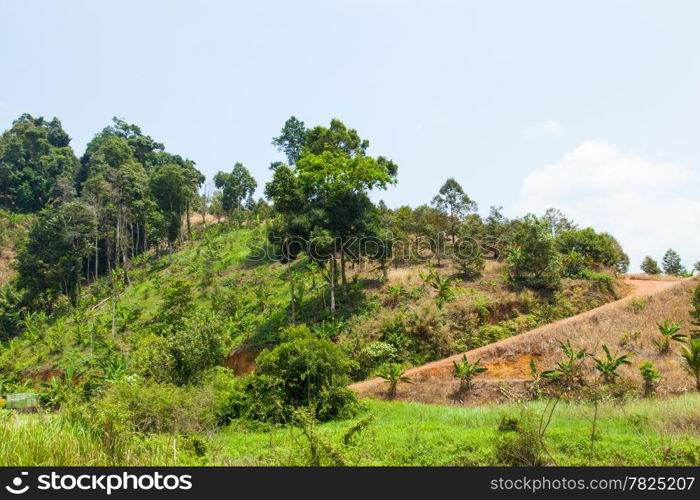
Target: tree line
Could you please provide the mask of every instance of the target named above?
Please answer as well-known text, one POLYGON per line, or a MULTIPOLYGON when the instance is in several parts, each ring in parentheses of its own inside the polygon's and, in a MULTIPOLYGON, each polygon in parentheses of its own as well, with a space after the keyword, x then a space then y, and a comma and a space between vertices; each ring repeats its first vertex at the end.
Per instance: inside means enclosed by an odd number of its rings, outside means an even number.
POLYGON ((212 196, 205 196, 200 191, 205 179, 192 160, 167 151, 162 143, 143 133, 140 127, 117 118, 89 141, 83 154, 79 159, 70 145, 71 139, 57 118, 49 120, 24 113, 0 136, 0 207, 14 213, 34 213, 35 217, 25 243, 19 249, 16 266, 18 271, 17 288, 23 291, 25 303, 48 308, 59 295, 66 295, 74 301, 78 300, 81 285, 117 271, 125 283, 129 283, 129 273, 133 258, 151 248, 165 246, 170 249, 191 235, 191 218, 194 211, 210 210, 219 216, 230 214, 252 195, 256 184, 245 167, 237 162, 231 173, 218 172, 214 180, 220 190, 212 196))

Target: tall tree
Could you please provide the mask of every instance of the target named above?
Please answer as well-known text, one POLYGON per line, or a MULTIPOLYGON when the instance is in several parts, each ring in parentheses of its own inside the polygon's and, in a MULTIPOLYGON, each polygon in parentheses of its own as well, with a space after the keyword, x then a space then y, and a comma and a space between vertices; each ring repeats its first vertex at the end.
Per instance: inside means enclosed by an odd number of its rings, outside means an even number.
POLYGON ((150 186, 152 194, 164 218, 168 243, 168 247, 171 252, 174 244, 179 238, 181 232, 182 216, 190 196, 190 182, 184 170, 178 164, 164 164, 153 169, 150 176, 150 186))
POLYGON ((367 192, 375 188, 383 189, 395 182, 397 168, 394 163, 381 156, 375 158, 365 155, 369 142, 361 139, 355 129, 349 129, 339 120, 333 119, 329 127, 316 126, 306 132, 301 153, 292 166, 275 164, 273 178, 266 186, 266 195, 274 202, 275 210, 282 215, 285 234, 306 237, 314 233, 316 242, 324 241, 324 248, 329 237, 334 242, 328 255, 331 299, 331 310, 335 314, 335 279, 337 267, 336 259, 339 252, 341 260, 341 277, 345 282, 345 266, 349 241, 368 227, 367 220, 374 208, 367 197, 367 192))
POLYGON ((272 143, 277 149, 285 154, 290 165, 295 165, 301 156, 302 150, 306 142, 306 129, 303 121, 298 120, 295 116, 291 116, 285 123, 279 136, 273 138, 272 143))
POLYGON ((41 117, 35 118, 28 114, 24 114, 13 122, 12 127, 0 136, 0 206, 13 211, 26 213, 40 210, 51 200, 70 198, 74 193, 75 177, 79 163, 70 145, 70 138, 57 118, 48 121, 41 117))
POLYGON ((222 202, 224 211, 230 214, 235 210, 240 215, 243 200, 252 195, 257 187, 257 183, 246 167, 242 163, 236 162, 231 173, 219 172, 215 175, 214 180, 215 186, 222 191, 222 202))
POLYGON ((684 270, 681 262, 681 258, 679 254, 672 249, 668 249, 664 255, 662 261, 662 266, 665 274, 679 276, 683 274, 684 270))
POLYGON ((464 191, 461 185, 454 178, 448 178, 432 201, 432 204, 439 210, 446 214, 450 222, 450 233, 453 245, 455 242, 455 238, 457 226, 462 219, 468 214, 477 210, 477 205, 464 191))
POLYGON ((94 235, 96 231, 96 220, 94 211, 86 204, 78 199, 62 204, 45 208, 39 215, 31 227, 26 242, 19 252, 17 260, 18 286, 26 291, 30 301, 42 296, 47 305, 51 304, 59 294, 64 294, 70 297, 75 304, 78 300, 82 273, 85 268, 84 263, 92 253, 94 235))

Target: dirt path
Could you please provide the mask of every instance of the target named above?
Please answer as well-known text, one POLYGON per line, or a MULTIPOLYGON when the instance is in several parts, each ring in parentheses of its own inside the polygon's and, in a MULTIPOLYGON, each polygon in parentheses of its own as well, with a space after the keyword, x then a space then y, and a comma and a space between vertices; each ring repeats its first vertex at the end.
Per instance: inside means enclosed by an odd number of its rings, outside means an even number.
MULTIPOLYGON (((571 317, 560 320, 470 351, 466 352, 467 357, 471 360, 481 358, 490 359, 488 375, 481 378, 502 381, 519 381, 527 378, 522 368, 526 366, 532 358, 531 354, 520 352, 515 363, 511 360, 502 362, 498 360, 497 353, 504 352, 508 348, 525 342, 534 337, 543 337, 550 333, 554 335, 565 325, 589 321, 606 312, 623 307, 628 302, 635 298, 655 295, 678 285, 682 281, 661 281, 634 279, 624 279, 623 282, 630 286, 630 291, 626 296, 620 299, 571 317)), ((445 372, 452 369, 453 361, 459 361, 465 353, 455 355, 407 370, 405 374, 413 379, 419 380, 439 376, 445 372)), ((377 378, 350 385, 351 389, 363 395, 375 392, 387 383, 382 379, 377 378)))

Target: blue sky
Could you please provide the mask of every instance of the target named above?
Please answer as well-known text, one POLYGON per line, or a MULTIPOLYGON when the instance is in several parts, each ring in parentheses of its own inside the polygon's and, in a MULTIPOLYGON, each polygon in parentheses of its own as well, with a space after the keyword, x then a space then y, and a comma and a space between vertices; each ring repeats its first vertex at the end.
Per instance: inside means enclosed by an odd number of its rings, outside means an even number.
POLYGON ((389 0, 213 2, 201 1, 40 2, 0 0, 0 129, 5 129, 23 112, 61 119, 80 155, 87 141, 116 115, 137 124, 172 151, 193 159, 208 178, 241 160, 262 184, 269 177, 268 164, 281 157, 269 143, 290 114, 314 126, 337 116, 371 141, 370 153, 389 156, 399 164, 399 185, 380 195, 390 206, 428 202, 447 177, 455 177, 486 213, 490 205, 502 205, 511 217, 557 205, 579 222, 617 235, 637 265, 647 252, 658 259, 670 245, 680 251, 686 265, 700 259, 700 36, 698 2, 592 1, 397 1, 389 0))

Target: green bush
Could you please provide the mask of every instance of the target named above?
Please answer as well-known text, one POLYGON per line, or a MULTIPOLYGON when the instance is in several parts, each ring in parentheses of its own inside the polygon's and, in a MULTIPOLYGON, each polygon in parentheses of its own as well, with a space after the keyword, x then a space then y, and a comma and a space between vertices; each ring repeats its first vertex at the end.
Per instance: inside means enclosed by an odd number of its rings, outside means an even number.
POLYGON ((257 368, 255 373, 238 379, 230 394, 227 414, 228 418, 240 418, 285 423, 289 422, 295 409, 303 407, 313 407, 317 418, 321 421, 352 416, 357 409, 355 394, 345 387, 350 380, 349 373, 357 369, 356 362, 352 361, 330 340, 317 337, 304 325, 287 328, 280 333, 281 343, 273 348, 264 351, 256 358, 257 368))
MULTIPOLYGON (((564 255, 576 256, 577 263, 585 268, 593 264, 597 264, 607 267, 613 267, 620 272, 626 272, 629 265, 629 259, 617 241, 610 235, 606 233, 596 233, 592 228, 566 231, 556 237, 556 248, 564 255)), ((576 277, 584 268, 580 268, 576 273, 568 276, 576 277)))
POLYGON ((214 389, 205 385, 181 387, 170 384, 161 384, 149 382, 141 378, 132 376, 107 385, 101 397, 82 404, 73 402, 69 412, 72 417, 100 431, 109 445, 114 446, 121 439, 131 433, 176 433, 200 431, 211 429, 216 422, 214 389))
POLYGON ((226 354, 227 340, 223 334, 223 327, 220 320, 216 314, 199 311, 183 322, 182 326, 173 332, 168 338, 173 359, 177 381, 183 383, 194 381, 199 373, 209 368, 223 364, 226 354))
POLYGON ((545 451, 541 437, 540 425, 538 416, 524 412, 516 417, 503 417, 499 425, 499 433, 496 438, 495 447, 495 459, 497 463, 512 466, 542 466, 547 464, 545 451))
POLYGON ((530 215, 513 222, 507 250, 507 271, 509 280, 516 285, 553 290, 560 288, 560 258, 551 235, 549 225, 535 216, 530 215))
POLYGON ((166 338, 159 336, 150 334, 143 337, 139 340, 132 355, 133 365, 137 373, 151 379, 156 382, 161 383, 174 381, 176 377, 175 368, 175 361, 170 349, 170 343, 166 338))

